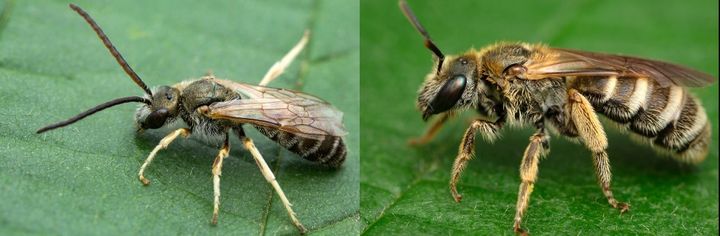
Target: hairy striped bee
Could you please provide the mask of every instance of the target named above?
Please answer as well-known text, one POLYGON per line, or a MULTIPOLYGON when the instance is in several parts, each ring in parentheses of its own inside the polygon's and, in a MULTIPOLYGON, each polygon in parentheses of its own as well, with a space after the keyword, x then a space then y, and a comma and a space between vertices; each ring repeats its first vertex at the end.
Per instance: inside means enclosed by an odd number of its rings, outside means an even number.
POLYGON ((475 137, 478 133, 487 141, 496 140, 500 129, 507 125, 533 126, 536 130, 524 152, 520 167, 520 183, 513 228, 517 234, 528 234, 521 227, 522 218, 526 211, 538 171, 539 157, 549 154, 549 131, 578 141, 590 149, 598 183, 609 204, 623 213, 629 210, 630 205, 616 200, 611 190, 611 172, 606 150, 608 145, 607 137, 596 113, 603 115, 640 138, 646 140, 657 150, 670 154, 678 162, 695 164, 704 160, 708 152, 711 130, 707 115, 700 103, 685 87, 701 87, 713 83, 715 78, 708 74, 670 63, 640 58, 549 47, 542 44, 514 43, 499 43, 458 55, 445 56, 433 42, 404 0, 400 0, 400 8, 415 29, 424 37, 425 47, 433 52, 434 66, 418 91, 417 106, 425 120, 434 115, 440 116, 421 137, 411 140, 411 145, 429 142, 453 113, 469 109, 478 111, 484 118, 474 120, 464 134, 451 172, 450 191, 456 203, 462 200, 455 186, 468 162, 474 155, 475 137))
POLYGON ((164 149, 179 136, 187 137, 192 134, 208 137, 218 137, 222 139, 222 146, 212 166, 214 193, 214 205, 211 223, 217 225, 220 199, 220 177, 224 158, 229 157, 229 132, 233 132, 241 139, 244 146, 251 154, 263 175, 279 196, 287 211, 292 222, 302 234, 307 231, 297 218, 289 202, 270 169, 251 139, 245 135, 244 129, 245 125, 251 126, 281 146, 308 160, 332 167, 339 167, 345 160, 347 151, 343 138, 347 133, 342 123, 342 113, 326 101, 311 95, 291 90, 268 87, 264 86, 279 76, 300 52, 309 40, 308 30, 298 43, 279 61, 272 66, 258 86, 220 79, 211 74, 196 80, 181 82, 172 86, 163 86, 150 90, 119 53, 102 30, 86 12, 74 4, 69 4, 70 8, 84 18, 127 74, 145 93, 144 97, 135 96, 119 98, 99 105, 64 121, 41 128, 36 133, 40 133, 70 125, 101 110, 117 105, 132 102, 144 103, 136 110, 135 119, 139 131, 160 128, 176 121, 182 121, 189 127, 178 129, 165 136, 149 155, 139 170, 138 178, 145 186, 151 182, 144 176, 144 172, 159 150, 164 149))

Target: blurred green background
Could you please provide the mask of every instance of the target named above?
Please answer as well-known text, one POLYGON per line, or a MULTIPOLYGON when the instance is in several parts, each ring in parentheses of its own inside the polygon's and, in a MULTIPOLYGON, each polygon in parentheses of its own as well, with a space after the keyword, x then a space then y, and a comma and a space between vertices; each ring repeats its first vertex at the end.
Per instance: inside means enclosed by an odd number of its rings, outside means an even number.
MULTIPOLYGON (((461 136, 474 115, 470 112, 447 124, 432 143, 418 148, 406 146, 407 139, 420 135, 427 126, 414 106, 416 92, 432 65, 431 53, 423 47, 421 38, 399 11, 396 1, 361 1, 361 126, 363 130, 361 141, 361 215, 364 233, 370 235, 511 235, 519 182, 518 170, 521 156, 532 130, 504 130, 502 139, 493 144, 478 141, 477 156, 465 171, 458 187, 464 198, 461 204, 453 202, 448 189, 449 174, 461 136)), ((622 215, 608 205, 595 180, 590 154, 584 147, 553 136, 550 156, 541 161, 539 175, 523 225, 533 234, 588 235, 702 235, 717 234, 718 224, 718 82, 711 87, 692 89, 703 101, 713 125, 713 142, 708 159, 696 168, 683 167, 652 152, 650 147, 633 142, 626 136, 608 126, 614 192, 617 198, 632 205, 630 213, 622 215)), ((707 72, 718 77, 718 1, 559 1, 409 1, 409 4, 441 50, 448 55, 500 41, 544 42, 551 46, 632 55, 669 61, 707 72)))
MULTIPOLYGON (((224 235, 274 235, 297 234, 278 198, 262 176, 251 157, 233 137, 230 157, 224 162, 220 219, 218 227, 211 227, 212 197, 211 164, 219 148, 198 138, 180 139, 159 154, 146 173, 152 184, 145 188, 137 179, 137 171, 151 150, 170 129, 166 128, 136 134, 132 119, 136 105, 122 105, 99 113, 69 127, 40 135, 34 133, 39 127, 65 119, 99 103, 118 97, 143 94, 141 90, 126 76, 83 19, 67 7, 68 1, 0 1, 0 153, 0 235, 36 234, 41 235, 133 235, 142 234, 159 235, 215 234, 224 235)), ((359 216, 359 22, 358 1, 305 0, 301 1, 90 1, 75 1, 95 18, 138 74, 151 86, 169 85, 201 76, 211 69, 218 77, 249 83, 257 83, 274 62, 282 57, 300 38, 305 29, 312 30, 312 38, 304 51, 286 73, 269 86, 298 89, 330 101, 345 113, 349 154, 346 164, 338 170, 327 170, 291 154, 250 128, 249 136, 253 138, 276 175, 299 218, 312 233, 332 235, 358 234, 361 228, 359 216)))

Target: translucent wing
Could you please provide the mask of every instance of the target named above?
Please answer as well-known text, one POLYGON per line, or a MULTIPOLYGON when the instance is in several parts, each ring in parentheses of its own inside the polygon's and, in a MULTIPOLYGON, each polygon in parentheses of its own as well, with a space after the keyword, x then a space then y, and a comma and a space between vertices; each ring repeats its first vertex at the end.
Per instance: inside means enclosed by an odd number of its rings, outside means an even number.
POLYGON ((214 103, 209 106, 206 115, 215 119, 221 119, 241 123, 249 123, 261 126, 276 128, 285 131, 304 137, 317 139, 321 136, 343 136, 347 134, 342 122, 343 113, 322 99, 303 93, 291 90, 257 86, 224 80, 215 80, 220 84, 229 88, 241 95, 241 99, 223 102, 214 103))
POLYGON ((541 79, 550 76, 623 76, 644 77, 653 79, 659 83, 663 88, 672 85, 677 85, 691 87, 699 87, 708 85, 714 82, 715 78, 711 75, 682 66, 660 61, 633 57, 589 52, 566 49, 550 48, 542 48, 525 63, 527 70, 526 75, 527 79, 541 79))

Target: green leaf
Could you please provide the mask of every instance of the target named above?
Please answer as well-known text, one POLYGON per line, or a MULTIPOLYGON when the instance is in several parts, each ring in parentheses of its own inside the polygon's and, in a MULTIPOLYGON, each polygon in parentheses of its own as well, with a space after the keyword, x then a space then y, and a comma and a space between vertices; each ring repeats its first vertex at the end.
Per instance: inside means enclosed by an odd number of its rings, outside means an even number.
MULTIPOLYGON (((503 138, 492 144, 479 141, 476 148, 477 157, 470 162, 457 187, 464 197, 460 204, 453 201, 448 188, 449 174, 462 135, 474 114, 468 112, 445 125, 433 142, 418 148, 408 147, 406 140, 421 135, 426 126, 414 106, 417 89, 432 66, 431 53, 422 46, 422 39, 402 15, 395 1, 363 1, 361 5, 361 90, 361 106, 363 135, 361 139, 361 215, 365 235, 511 235, 519 182, 519 166, 522 153, 533 130, 527 129, 503 130, 503 138)), ((595 180, 590 154, 584 147, 553 135, 551 155, 541 161, 539 175, 523 225, 533 234, 574 235, 581 234, 638 235, 716 235, 718 226, 718 81, 711 86, 691 90, 702 100, 713 126, 713 143, 706 161, 695 168, 679 167, 676 163, 653 152, 649 146, 631 142, 629 137, 606 125, 609 135, 609 153, 613 170, 613 192, 618 199, 632 204, 631 211, 623 215, 609 206, 595 180)), ((525 1, 469 1, 409 1, 409 4, 441 50, 447 54, 454 54, 500 41, 544 42, 552 46, 633 55, 675 62, 718 76, 718 1, 525 1)))
MULTIPOLYGON (((172 129, 166 128, 136 134, 133 122, 134 105, 123 105, 106 110, 68 127, 40 135, 34 133, 39 127, 68 118, 97 104, 117 97, 142 94, 141 90, 125 75, 86 23, 62 1, 7 1, 0 1, 0 147, 0 235, 35 234, 97 235, 112 234, 169 234, 274 235, 297 234, 276 194, 262 176, 252 158, 236 138, 232 137, 230 157, 224 161, 220 218, 217 227, 210 226, 213 194, 210 166, 218 151, 217 144, 195 137, 180 139, 161 152, 145 173, 152 183, 145 188, 137 179, 137 171, 151 150, 172 129)), ((280 59, 300 38, 305 28, 313 31, 309 45, 284 75, 269 86, 298 89, 328 100, 345 113, 344 122, 349 134, 346 138, 349 154, 343 167, 337 170, 328 170, 292 154, 250 128, 250 133, 277 177, 299 218, 313 234, 357 234, 361 228, 359 213, 359 55, 358 6, 355 1, 220 1, 206 2, 165 0, 148 2, 106 1, 80 1, 76 3, 92 15, 132 66, 149 86, 171 85, 181 81, 200 77, 211 69, 218 77, 249 83, 257 83, 274 62, 280 59)))

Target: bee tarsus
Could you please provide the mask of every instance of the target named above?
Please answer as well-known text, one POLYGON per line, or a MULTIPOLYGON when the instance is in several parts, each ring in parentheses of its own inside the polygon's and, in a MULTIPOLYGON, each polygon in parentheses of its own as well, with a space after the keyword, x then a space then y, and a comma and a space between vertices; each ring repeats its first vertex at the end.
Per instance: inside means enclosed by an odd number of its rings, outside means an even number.
POLYGON ((186 128, 181 128, 172 132, 163 138, 159 143, 153 150, 146 159, 142 165, 138 173, 139 179, 143 185, 149 185, 150 181, 144 175, 145 170, 154 159, 157 154, 161 149, 165 149, 179 136, 186 138, 190 135, 191 131, 186 128))
POLYGON ((450 187, 451 193, 455 201, 459 203, 462 199, 462 196, 458 193, 456 185, 469 160, 471 160, 475 155, 475 141, 476 133, 480 132, 487 142, 492 142, 497 138, 498 132, 502 127, 502 122, 498 121, 492 122, 481 119, 478 119, 473 121, 469 128, 466 131, 461 142, 458 155, 455 159, 451 172, 450 187))
POLYGON ((251 138, 245 137, 242 140, 242 142, 245 147, 252 155, 260 169, 267 182, 272 186, 286 209, 289 216, 292 222, 301 233, 307 232, 306 228, 305 228, 296 217, 296 213, 292 210, 291 205, 277 181, 274 175, 262 156, 255 146, 251 138))
POLYGON ((548 136, 546 135, 544 130, 540 129, 535 134, 530 137, 530 143, 525 150, 523 156, 520 167, 520 174, 521 180, 516 207, 516 211, 514 227, 516 233, 524 233, 521 227, 521 222, 527 208, 531 194, 534 188, 534 184, 537 177, 539 160, 541 155, 547 155, 543 143, 547 143, 548 136))
POLYGON ((211 223, 213 225, 217 225, 219 212, 220 200, 220 178, 222 171, 223 160, 229 156, 230 147, 228 134, 226 132, 224 139, 223 144, 218 153, 218 154, 213 162, 212 169, 214 197, 213 206, 213 213, 211 223))

